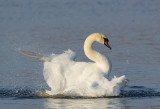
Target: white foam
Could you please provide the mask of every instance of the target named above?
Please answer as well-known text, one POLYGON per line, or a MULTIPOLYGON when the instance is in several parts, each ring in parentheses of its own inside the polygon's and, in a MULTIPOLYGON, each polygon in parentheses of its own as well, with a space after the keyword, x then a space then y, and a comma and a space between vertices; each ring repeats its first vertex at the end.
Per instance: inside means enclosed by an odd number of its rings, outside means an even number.
POLYGON ((64 94, 62 95, 71 96, 85 96, 92 97, 111 96, 115 96, 119 95, 120 91, 121 88, 125 85, 126 81, 126 80, 125 76, 117 77, 116 76, 110 80, 109 80, 104 76, 104 72, 101 71, 96 64, 97 63, 89 62, 76 62, 73 60, 75 56, 75 54, 73 51, 69 50, 59 55, 52 55, 49 60, 48 62, 48 58, 44 63, 44 77, 48 85, 51 89, 50 91, 47 90, 46 92, 51 95, 64 94))

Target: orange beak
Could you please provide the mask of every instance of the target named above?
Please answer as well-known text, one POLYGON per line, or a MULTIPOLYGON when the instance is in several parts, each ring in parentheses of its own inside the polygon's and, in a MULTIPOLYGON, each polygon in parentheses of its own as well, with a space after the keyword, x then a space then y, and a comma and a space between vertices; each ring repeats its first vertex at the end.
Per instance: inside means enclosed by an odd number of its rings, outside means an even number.
POLYGON ((104 43, 111 51, 111 48, 108 42, 108 40, 107 39, 104 43))

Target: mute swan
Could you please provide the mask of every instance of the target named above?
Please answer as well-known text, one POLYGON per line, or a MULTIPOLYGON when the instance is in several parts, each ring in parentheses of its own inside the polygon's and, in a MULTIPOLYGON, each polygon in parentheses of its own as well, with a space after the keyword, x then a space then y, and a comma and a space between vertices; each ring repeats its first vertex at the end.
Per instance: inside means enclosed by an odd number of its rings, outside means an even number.
POLYGON ((87 37, 84 43, 84 52, 87 57, 94 62, 77 62, 73 60, 75 56, 74 52, 70 50, 64 52, 64 53, 57 55, 55 54, 50 57, 46 58, 45 57, 31 52, 27 52, 22 50, 18 50, 22 53, 29 56, 36 57, 40 58, 44 60, 44 72, 43 70, 44 78, 50 88, 50 90, 46 90, 46 93, 50 95, 57 95, 61 94, 67 96, 79 96, 94 97, 111 96, 115 96, 119 95, 121 87, 125 86, 126 80, 125 76, 118 77, 114 76, 115 77, 110 80, 108 80, 106 76, 110 73, 112 67, 109 58, 108 58, 96 51, 92 49, 92 46, 94 42, 98 42, 98 43, 106 45, 109 49, 111 49, 108 38, 103 34, 97 33, 93 33, 87 37))
POLYGON ((94 34, 89 35, 85 41, 84 44, 84 49, 85 55, 91 60, 95 62, 77 62, 73 61, 75 54, 70 50, 66 51, 62 54, 58 55, 54 55, 51 61, 45 61, 44 64, 44 77, 48 85, 51 89, 50 91, 46 91, 48 94, 53 95, 61 94, 69 96, 81 96, 94 97, 109 96, 113 96, 118 95, 121 87, 124 86, 125 82, 125 76, 118 77, 114 77, 110 82, 104 75, 107 75, 111 70, 111 63, 108 58, 107 58, 98 52, 92 49, 92 45, 95 41, 96 42, 106 45, 110 50, 111 48, 109 44, 108 45, 109 40, 107 38, 104 34, 96 33, 92 33, 94 34))

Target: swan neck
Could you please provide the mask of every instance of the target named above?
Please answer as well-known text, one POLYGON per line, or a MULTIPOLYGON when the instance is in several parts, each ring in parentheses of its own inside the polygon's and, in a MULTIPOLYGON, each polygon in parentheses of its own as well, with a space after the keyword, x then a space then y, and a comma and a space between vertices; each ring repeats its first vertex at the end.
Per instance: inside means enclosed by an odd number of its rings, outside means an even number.
POLYGON ((97 61, 96 59, 96 55, 98 53, 94 50, 93 50, 92 46, 95 41, 94 38, 90 37, 89 37, 85 40, 84 47, 84 51, 86 56, 91 60, 95 62, 97 61))
POLYGON ((97 63, 98 66, 102 68, 101 69, 105 72, 108 72, 109 73, 111 69, 111 63, 109 59, 110 58, 107 58, 98 52, 94 50, 93 51, 92 44, 93 46, 94 42, 97 42, 95 38, 91 36, 89 36, 85 41, 84 46, 84 50, 85 54, 88 58, 96 63, 97 63))

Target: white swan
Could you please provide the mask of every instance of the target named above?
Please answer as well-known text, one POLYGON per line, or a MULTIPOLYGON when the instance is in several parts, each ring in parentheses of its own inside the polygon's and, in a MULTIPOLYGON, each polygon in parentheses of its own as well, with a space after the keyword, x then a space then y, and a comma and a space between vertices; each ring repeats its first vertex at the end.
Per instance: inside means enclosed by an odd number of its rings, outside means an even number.
POLYGON ((95 62, 76 62, 73 60, 75 56, 75 53, 70 50, 66 51, 63 53, 59 55, 53 55, 49 58, 49 62, 47 58, 44 63, 44 77, 48 85, 51 89, 46 91, 47 94, 53 95, 62 94, 68 96, 83 96, 92 97, 111 96, 115 96, 119 94, 120 92, 120 88, 125 85, 126 81, 125 76, 118 77, 114 77, 112 80, 108 80, 105 75, 107 75, 111 70, 111 64, 108 58, 107 58, 98 52, 92 49, 92 44, 95 42, 99 42, 97 43, 105 44, 110 50, 111 48, 108 43, 109 41, 105 35, 103 34, 98 33, 94 33, 94 34, 89 35, 85 41, 84 45, 84 49, 85 55, 91 60, 95 62))
MULTIPOLYGON (((46 91, 47 94, 52 95, 57 95, 61 94, 65 96, 79 96, 94 97, 111 96, 115 96, 119 95, 120 91, 120 90, 126 83, 126 79, 124 75, 120 77, 113 76, 115 77, 111 79, 113 80, 108 80, 106 76, 110 73, 111 69, 111 63, 108 58, 104 56, 98 52, 92 49, 92 45, 95 41, 96 42, 106 45, 110 50, 111 48, 109 44, 108 45, 109 40, 107 38, 104 34, 96 33, 89 35, 85 41, 84 45, 84 49, 85 55, 91 60, 95 62, 76 62, 73 60, 75 56, 75 54, 73 51, 69 50, 59 55, 54 54, 49 57, 45 57, 41 55, 35 53, 22 50, 19 49, 19 52, 25 55, 44 60, 44 77, 48 85, 51 89, 46 91)), ((40 96, 49 96, 44 93, 40 96)))

